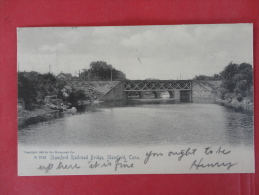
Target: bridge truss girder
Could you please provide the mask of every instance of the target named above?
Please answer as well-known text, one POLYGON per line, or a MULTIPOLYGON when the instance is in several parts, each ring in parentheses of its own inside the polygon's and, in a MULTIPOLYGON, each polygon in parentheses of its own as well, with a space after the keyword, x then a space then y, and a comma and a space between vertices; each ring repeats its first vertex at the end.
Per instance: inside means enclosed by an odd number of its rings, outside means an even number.
POLYGON ((164 91, 181 90, 191 90, 192 85, 190 80, 176 80, 178 81, 172 80, 149 80, 131 80, 125 82, 125 86, 124 91, 164 91))

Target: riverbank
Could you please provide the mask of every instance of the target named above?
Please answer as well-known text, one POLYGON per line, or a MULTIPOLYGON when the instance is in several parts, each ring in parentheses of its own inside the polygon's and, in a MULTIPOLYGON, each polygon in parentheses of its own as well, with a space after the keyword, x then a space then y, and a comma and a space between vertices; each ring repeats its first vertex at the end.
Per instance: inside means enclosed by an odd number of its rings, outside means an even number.
POLYGON ((53 110, 47 107, 43 107, 41 108, 35 109, 31 111, 26 110, 18 111, 18 128, 21 128, 29 125, 47 121, 62 117, 63 115, 63 113, 57 110, 53 110))
POLYGON ((242 100, 240 103, 237 99, 229 100, 216 99, 216 102, 222 105, 233 108, 238 111, 242 111, 246 112, 253 113, 254 109, 254 104, 247 100, 242 100))

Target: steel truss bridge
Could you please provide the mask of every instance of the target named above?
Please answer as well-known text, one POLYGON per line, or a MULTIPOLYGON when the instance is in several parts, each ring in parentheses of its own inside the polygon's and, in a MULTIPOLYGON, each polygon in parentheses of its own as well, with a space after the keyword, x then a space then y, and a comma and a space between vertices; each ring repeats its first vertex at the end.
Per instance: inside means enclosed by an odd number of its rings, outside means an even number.
POLYGON ((170 95, 170 98, 175 98, 173 99, 178 100, 186 102, 190 102, 191 100, 192 81, 190 80, 128 80, 130 81, 125 81, 124 90, 125 93, 126 91, 126 97, 129 97, 131 92, 136 92, 138 93, 140 98, 142 99, 146 99, 146 96, 148 92, 153 92, 155 96, 155 98, 161 98, 161 92, 168 91, 170 95))
POLYGON ((130 80, 125 82, 125 86, 124 91, 164 91, 183 90, 191 90, 192 86, 192 81, 190 80, 130 80))

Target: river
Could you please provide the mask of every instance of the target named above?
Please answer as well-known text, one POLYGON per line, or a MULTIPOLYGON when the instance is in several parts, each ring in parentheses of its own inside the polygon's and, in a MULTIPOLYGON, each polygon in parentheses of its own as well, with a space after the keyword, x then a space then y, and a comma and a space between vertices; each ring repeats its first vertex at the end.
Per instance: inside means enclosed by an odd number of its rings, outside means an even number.
POLYGON ((119 102, 105 103, 91 106, 86 108, 86 110, 75 115, 66 116, 58 119, 42 123, 35 124, 19 130, 19 143, 27 145, 59 145, 99 146, 103 147, 110 146, 126 146, 137 145, 141 146, 154 145, 180 144, 217 145, 227 145, 236 146, 253 147, 253 116, 248 114, 237 112, 229 108, 215 104, 185 103, 176 103, 169 101, 133 101, 129 102, 119 102))
POLYGON ((60 175, 123 174, 156 173, 249 173, 254 172, 253 115, 237 112, 230 108, 210 103, 177 103, 169 99, 158 100, 133 100, 126 102, 114 102, 97 104, 88 107, 74 115, 65 115, 61 118, 28 126, 18 130, 18 165, 19 175, 60 175), (202 159, 206 163, 223 163, 227 164, 232 163, 234 167, 230 169, 224 166, 214 168, 210 167, 199 169, 194 169, 191 164, 202 159), (52 166, 59 166, 58 163, 76 164, 82 168, 75 170, 58 171, 60 169, 51 169, 51 171, 42 171, 48 162, 52 166), (116 160, 109 157, 121 155, 124 159, 123 163, 128 163, 131 168, 116 170, 114 166, 116 160), (149 161, 146 167, 145 161, 146 155, 153 151, 163 155, 149 161), (194 154, 185 154, 182 160, 168 154, 180 154, 183 151, 198 151, 194 154), (99 163, 108 163, 109 167, 101 168, 99 163), (78 155, 85 159, 74 160, 78 155))

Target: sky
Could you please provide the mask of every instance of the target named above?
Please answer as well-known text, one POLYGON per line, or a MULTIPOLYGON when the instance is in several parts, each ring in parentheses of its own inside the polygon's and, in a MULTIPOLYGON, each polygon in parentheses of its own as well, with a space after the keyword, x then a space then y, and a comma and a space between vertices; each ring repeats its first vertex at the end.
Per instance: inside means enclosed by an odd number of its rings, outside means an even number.
POLYGON ((202 24, 197 25, 167 25, 145 26, 120 26, 98 27, 42 27, 18 28, 18 67, 19 71, 36 71, 42 73, 50 72, 56 75, 62 71, 64 73, 70 73, 74 76, 84 69, 88 69, 91 62, 102 61, 112 65, 115 69, 120 70, 126 74, 126 78, 131 79, 145 79, 149 78, 160 79, 191 79, 198 75, 204 75, 211 76, 220 72, 231 62, 239 64, 245 62, 253 65, 253 28, 252 24, 202 24))

